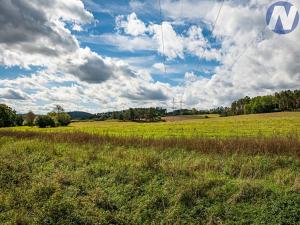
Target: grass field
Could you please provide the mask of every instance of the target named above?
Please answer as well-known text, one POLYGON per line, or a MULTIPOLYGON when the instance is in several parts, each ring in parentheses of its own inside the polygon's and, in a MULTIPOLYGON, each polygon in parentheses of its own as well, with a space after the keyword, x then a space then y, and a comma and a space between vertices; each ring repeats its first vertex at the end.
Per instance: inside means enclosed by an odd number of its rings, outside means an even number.
MULTIPOLYGON (((166 137, 180 137, 184 136, 191 137, 225 137, 248 136, 260 136, 285 135, 291 133, 300 135, 300 112, 287 112, 285 113, 280 113, 262 114, 228 117, 217 117, 214 115, 210 118, 204 119, 201 115, 199 119, 180 120, 180 116, 178 121, 170 122, 148 123, 122 122, 113 121, 99 122, 80 122, 72 123, 69 127, 45 129, 41 131, 64 131, 68 132, 75 131, 81 131, 93 134, 106 134, 120 136, 132 136, 153 137, 157 138, 166 137)), ((20 131, 40 131, 42 129, 26 127, 13 128, 20 131)))
POLYGON ((143 224, 300 224, 300 142, 299 137, 300 113, 277 113, 268 114, 221 118, 216 117, 205 119, 197 118, 161 123, 93 122, 74 123, 65 128, 44 129, 21 127, 0 130, 0 224, 143 224))

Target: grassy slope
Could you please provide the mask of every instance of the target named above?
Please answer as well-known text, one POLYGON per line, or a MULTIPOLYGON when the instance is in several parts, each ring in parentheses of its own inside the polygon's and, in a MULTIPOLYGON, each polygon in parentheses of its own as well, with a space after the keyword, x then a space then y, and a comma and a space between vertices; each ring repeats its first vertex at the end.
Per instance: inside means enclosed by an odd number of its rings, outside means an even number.
POLYGON ((299 224, 300 218, 300 161, 290 156, 266 155, 247 156, 242 154, 238 155, 219 156, 215 154, 205 155, 200 153, 173 149, 160 150, 118 147, 106 145, 93 146, 89 145, 75 145, 60 143, 49 143, 39 140, 17 140, 1 137, 0 145, 0 224, 299 224))
MULTIPOLYGON (((116 122, 83 122, 73 123, 70 127, 64 128, 46 129, 42 131, 71 131, 78 130, 95 134, 106 134, 130 136, 159 137, 190 136, 218 137, 241 136, 254 136, 279 134, 296 133, 300 134, 300 112, 288 112, 284 113, 276 113, 240 116, 228 117, 216 117, 205 119, 186 120, 174 122, 148 123, 116 122)), ((37 128, 20 127, 15 130, 41 130, 37 128)))

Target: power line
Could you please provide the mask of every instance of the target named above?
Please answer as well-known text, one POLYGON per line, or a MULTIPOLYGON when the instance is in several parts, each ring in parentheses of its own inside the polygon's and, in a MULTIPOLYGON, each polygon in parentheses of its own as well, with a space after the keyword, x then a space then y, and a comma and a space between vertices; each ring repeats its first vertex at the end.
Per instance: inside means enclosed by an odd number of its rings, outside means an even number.
MULTIPOLYGON (((222 9, 224 5, 225 0, 222 0, 221 6, 220 6, 216 17, 212 26, 212 30, 211 33, 212 35, 215 29, 221 13, 222 9)), ((201 59, 204 55, 205 50, 203 47, 203 52, 204 53, 200 54, 199 58, 201 59)), ((200 63, 199 66, 201 67, 200 63)))
MULTIPOLYGON (((258 39, 258 38, 256 35, 255 37, 246 48, 241 54, 237 56, 236 60, 234 62, 230 67, 230 70, 232 70, 236 63, 246 54, 249 49, 258 39)), ((258 34, 262 36, 263 36, 266 28, 264 27, 262 31, 258 34)))
POLYGON ((164 39, 163 24, 162 9, 161 4, 161 0, 157 0, 159 1, 160 12, 161 24, 161 29, 162 43, 164 62, 163 61, 165 75, 167 72, 166 68, 166 64, 165 49, 165 43, 164 39))
POLYGON ((218 20, 222 9, 224 4, 225 0, 222 0, 221 7, 220 7, 216 18, 214 23, 212 27, 212 33, 211 31, 212 35, 214 31, 218 20))
POLYGON ((178 105, 179 103, 180 109, 181 111, 183 109, 183 105, 185 102, 184 103, 182 96, 179 101, 176 101, 174 97, 172 100, 172 107, 173 113, 178 107, 177 103, 178 105))

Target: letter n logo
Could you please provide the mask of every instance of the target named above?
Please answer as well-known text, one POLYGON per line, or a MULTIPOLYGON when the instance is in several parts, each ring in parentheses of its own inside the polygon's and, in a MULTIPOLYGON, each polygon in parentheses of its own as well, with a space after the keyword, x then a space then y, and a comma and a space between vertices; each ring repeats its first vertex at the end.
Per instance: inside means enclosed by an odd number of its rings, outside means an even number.
POLYGON ((266 19, 267 24, 270 29, 276 33, 281 34, 287 34, 291 32, 296 29, 297 26, 299 21, 299 14, 297 8, 289 2, 280 1, 271 5, 268 9, 266 19))

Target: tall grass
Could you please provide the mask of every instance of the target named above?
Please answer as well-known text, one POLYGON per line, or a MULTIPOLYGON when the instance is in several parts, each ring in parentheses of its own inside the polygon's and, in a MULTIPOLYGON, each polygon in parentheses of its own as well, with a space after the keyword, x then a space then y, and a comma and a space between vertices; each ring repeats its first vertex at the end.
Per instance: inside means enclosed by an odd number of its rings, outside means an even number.
POLYGON ((156 148, 119 146, 99 141, 102 137, 85 136, 85 134, 77 134, 76 139, 64 134, 56 139, 50 136, 33 133, 22 134, 16 133, 14 137, 0 137, 0 224, 68 225, 137 224, 211 224, 299 224, 300 218, 300 188, 299 184, 300 162, 297 158, 287 155, 268 154, 264 155, 230 154, 204 154, 198 151, 187 151, 168 147, 163 150, 156 148))
POLYGON ((287 134, 299 125, 299 113, 290 117, 280 113, 270 119, 270 115, 249 116, 234 118, 221 118, 173 123, 143 124, 107 122, 86 124, 85 126, 50 129, 29 128, 25 127, 5 129, 0 129, 0 224, 40 225, 69 224, 83 225, 110 224, 204 224, 300 224, 300 144, 299 133, 287 134), (251 130, 256 123, 262 129, 262 133, 251 130), (275 127, 284 131, 278 135, 271 132, 275 127), (213 131, 204 135, 190 135, 198 132, 202 132, 213 131), (242 135, 241 129, 250 135, 242 135))
POLYGON ((77 131, 73 132, 52 132, 48 133, 42 132, 28 132, 5 130, 0 130, 0 136, 13 137, 19 139, 30 139, 35 138, 55 142, 63 142, 77 144, 108 145, 107 144, 119 146, 146 148, 167 149, 182 149, 196 151, 207 154, 228 154, 241 153, 250 155, 263 154, 270 154, 285 155, 289 154, 300 158, 300 139, 295 135, 264 137, 248 137, 222 138, 187 137, 159 138, 133 137, 127 137, 107 135, 95 135, 77 131))

